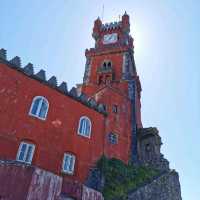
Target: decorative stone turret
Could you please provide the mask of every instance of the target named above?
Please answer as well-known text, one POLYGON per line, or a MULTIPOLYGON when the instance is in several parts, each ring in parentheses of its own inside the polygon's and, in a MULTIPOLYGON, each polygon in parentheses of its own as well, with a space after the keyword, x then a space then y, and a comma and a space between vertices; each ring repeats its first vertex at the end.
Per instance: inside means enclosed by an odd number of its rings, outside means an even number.
POLYGON ((10 64, 11 63, 19 67, 21 67, 21 61, 20 57, 17 56, 15 57, 14 58, 10 60, 10 64))
POLYGON ((2 48, 1 50, 0 48, 0 58, 1 58, 5 60, 7 59, 7 51, 6 50, 2 48))
POLYGON ((125 13, 122 17, 122 26, 124 33, 125 33, 129 34, 130 30, 130 24, 129 20, 129 16, 125 11, 125 13))
POLYGON ((95 20, 93 30, 93 34, 92 35, 95 40, 97 40, 99 37, 100 31, 102 26, 102 22, 99 17, 95 20))
POLYGON ((53 76, 47 81, 51 86, 56 87, 57 87, 57 78, 54 76, 53 76))
POLYGON ((46 75, 45 71, 41 69, 38 73, 37 73, 34 75, 42 81, 46 81, 46 75))
POLYGON ((169 163, 164 157, 160 150, 161 148, 162 143, 161 138, 157 129, 158 128, 142 128, 137 131, 137 146, 138 158, 141 164, 151 166, 162 171, 169 171, 169 163))
POLYGON ((29 75, 33 75, 34 73, 33 64, 29 63, 23 68, 23 69, 26 74, 29 75))
POLYGON ((65 93, 69 92, 68 91, 67 84, 66 82, 62 82, 58 88, 59 90, 65 93))

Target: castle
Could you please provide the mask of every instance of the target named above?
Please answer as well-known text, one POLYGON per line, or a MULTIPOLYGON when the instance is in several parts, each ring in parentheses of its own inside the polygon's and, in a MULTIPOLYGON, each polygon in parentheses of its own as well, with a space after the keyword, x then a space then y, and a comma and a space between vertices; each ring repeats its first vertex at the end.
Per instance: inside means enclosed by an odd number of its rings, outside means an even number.
POLYGON ((0 186, 0 200, 37 199, 66 199, 70 198, 79 199, 103 199, 102 195, 86 184, 91 174, 91 170, 103 154, 109 158, 116 158, 126 163, 131 162, 147 164, 164 171, 169 171, 168 161, 160 154, 161 139, 156 128, 143 129, 141 118, 141 86, 134 59, 134 48, 133 39, 130 34, 130 24, 129 17, 126 12, 122 17, 121 21, 107 24, 103 24, 99 18, 95 20, 92 35, 95 41, 95 47, 85 51, 86 61, 83 83, 68 91, 66 82, 57 85, 57 80, 54 75, 47 81, 44 69, 35 74, 31 62, 22 68, 19 56, 7 61, 6 50, 0 49, 0 186))

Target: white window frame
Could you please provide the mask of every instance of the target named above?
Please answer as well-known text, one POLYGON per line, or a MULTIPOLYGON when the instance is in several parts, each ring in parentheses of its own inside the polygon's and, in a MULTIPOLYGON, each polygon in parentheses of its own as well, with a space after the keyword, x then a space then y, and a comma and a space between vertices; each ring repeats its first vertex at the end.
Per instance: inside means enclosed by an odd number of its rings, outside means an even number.
POLYGON ((78 135, 89 138, 91 137, 92 124, 90 119, 86 116, 82 116, 79 120, 78 131, 78 135), (87 119, 89 122, 90 127, 89 132, 89 133, 90 134, 86 135, 80 132, 81 125, 81 121, 84 119, 87 119))
POLYGON ((46 120, 48 112, 49 107, 49 103, 47 99, 45 97, 41 96, 35 96, 32 101, 31 107, 29 111, 29 115, 40 119, 42 120, 46 120), (47 105, 47 110, 45 114, 45 117, 44 118, 39 116, 40 111, 42 106, 42 102, 44 101, 45 101, 47 105), (41 100, 37 109, 36 114, 34 114, 31 112, 33 108, 34 104, 37 99, 42 99, 42 101, 41 100))
POLYGON ((73 175, 74 173, 75 164, 76 160, 76 156, 74 154, 70 153, 64 153, 62 165, 62 172, 70 175, 73 175), (68 169, 64 169, 65 164, 67 156, 68 157, 70 157, 67 159, 70 159, 70 162, 72 158, 72 163, 70 163, 70 166, 72 164, 72 170, 68 169))
POLYGON ((31 164, 32 162, 33 157, 34 155, 35 149, 35 145, 31 143, 23 142, 21 142, 18 149, 16 160, 23 163, 31 164), (23 145, 26 145, 26 149, 25 151, 23 160, 21 160, 19 159, 21 151, 23 145), (30 155, 30 159, 29 160, 31 161, 27 162, 26 160, 29 147, 30 146, 32 146, 32 151, 30 155))

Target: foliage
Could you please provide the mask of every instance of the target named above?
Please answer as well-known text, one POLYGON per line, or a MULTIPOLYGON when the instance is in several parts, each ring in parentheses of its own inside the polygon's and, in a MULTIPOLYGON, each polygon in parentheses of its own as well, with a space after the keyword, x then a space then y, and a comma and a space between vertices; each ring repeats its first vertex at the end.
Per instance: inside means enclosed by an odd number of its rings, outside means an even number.
POLYGON ((105 180, 105 184, 102 193, 103 191, 104 198, 107 200, 118 199, 123 200, 127 199, 128 193, 130 190, 134 190, 135 189, 142 184, 150 180, 159 174, 159 171, 146 167, 143 166, 137 167, 130 163, 127 165, 125 164, 121 161, 114 158, 110 159, 109 159, 104 156, 102 156, 100 160, 97 163, 97 167, 101 172, 102 176, 105 180))

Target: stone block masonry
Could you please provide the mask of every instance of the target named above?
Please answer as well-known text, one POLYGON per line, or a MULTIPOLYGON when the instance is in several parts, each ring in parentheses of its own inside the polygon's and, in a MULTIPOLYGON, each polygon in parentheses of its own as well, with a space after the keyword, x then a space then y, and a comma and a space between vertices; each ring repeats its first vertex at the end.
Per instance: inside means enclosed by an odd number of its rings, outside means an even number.
POLYGON ((165 174, 164 174, 156 179, 150 183, 143 186, 134 191, 129 194, 128 200, 182 200, 181 195, 181 191, 180 186, 178 173, 174 170, 165 174))

